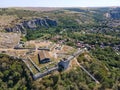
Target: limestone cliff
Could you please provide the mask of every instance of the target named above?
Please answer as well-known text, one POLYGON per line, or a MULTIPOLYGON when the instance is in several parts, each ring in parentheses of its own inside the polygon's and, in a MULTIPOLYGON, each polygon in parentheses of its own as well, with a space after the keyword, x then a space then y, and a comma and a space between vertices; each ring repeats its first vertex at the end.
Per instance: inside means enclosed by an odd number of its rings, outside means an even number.
POLYGON ((115 19, 120 19, 120 8, 114 8, 110 10, 109 14, 110 18, 115 19))
POLYGON ((57 21, 47 18, 41 19, 43 18, 34 18, 34 19, 26 21, 24 21, 12 27, 5 28, 6 31, 9 32, 19 32, 23 34, 27 33, 26 32, 26 29, 34 29, 34 30, 40 27, 48 27, 46 28, 51 27, 57 26, 57 21))

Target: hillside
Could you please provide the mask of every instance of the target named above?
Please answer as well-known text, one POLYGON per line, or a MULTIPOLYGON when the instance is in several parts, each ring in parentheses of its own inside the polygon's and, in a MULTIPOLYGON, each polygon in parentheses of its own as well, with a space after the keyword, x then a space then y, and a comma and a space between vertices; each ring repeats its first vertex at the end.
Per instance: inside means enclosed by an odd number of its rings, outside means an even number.
MULTIPOLYGON (((1 33, 0 40, 1 44, 0 48, 1 52, 0 53, 5 53, 0 55, 0 90, 9 90, 14 89, 23 90, 119 90, 120 88, 120 17, 119 13, 120 7, 112 8, 114 7, 94 8, 39 8, 26 7, 22 8, 0 8, 0 35, 1 33), (21 58, 30 55, 32 59, 36 62, 36 58, 38 54, 38 50, 37 49, 41 48, 42 43, 47 43, 50 41, 57 44, 59 46, 54 46, 55 44, 48 45, 47 48, 53 45, 53 51, 47 51, 49 57, 50 55, 55 57, 55 52, 59 53, 61 47, 62 54, 66 54, 64 48, 61 46, 69 46, 75 49, 84 49, 88 50, 76 58, 78 59, 73 60, 68 69, 64 71, 60 72, 53 72, 47 76, 44 77, 37 80, 33 80, 31 74, 29 70, 23 62, 17 58, 14 58, 7 55, 3 55, 8 52, 12 55, 18 56, 21 58), (81 67, 83 67, 100 83, 96 83, 89 75, 89 74, 84 71, 81 67), (15 50, 14 46, 18 46, 24 48, 29 48, 31 49, 19 50, 15 50), (30 42, 33 48, 25 46, 30 46, 30 42), (36 45, 33 45, 33 41, 34 43, 36 45)), ((46 70, 48 69, 47 64, 40 65, 46 70)), ((67 49, 71 52, 71 49, 67 49)), ((38 62, 37 63, 39 66, 38 62)), ((54 62, 54 58, 53 59, 54 62)))
POLYGON ((15 89, 24 90, 22 89, 26 90, 27 88, 27 90, 31 89, 32 78, 30 77, 30 73, 27 69, 24 63, 19 59, 12 57, 7 56, 9 55, 0 54, 0 90, 4 90, 8 89, 7 90, 13 89, 17 90, 15 89))
POLYGON ((36 11, 41 11, 39 12, 44 11, 53 11, 62 9, 63 8, 59 8, 51 7, 52 8, 48 7, 50 8, 46 7, 15 7, 13 8, 20 10, 18 9, 22 10, 21 9, 25 10, 36 11))
MULTIPOLYGON (((42 12, 32 11, 19 9, 9 8, 11 9, 4 8, 6 9, 1 9, 0 13, 1 17, 1 27, 0 25, 1 30, 5 30, 7 28, 13 28, 18 25, 22 22, 34 19, 35 18, 42 18, 49 17, 47 18, 55 20, 58 24, 57 28, 52 28, 55 29, 61 29, 60 32, 63 29, 69 29, 69 31, 73 30, 74 31, 79 31, 84 30, 85 32, 92 33, 100 33, 115 36, 119 37, 120 28, 118 27, 120 26, 119 19, 117 20, 114 18, 110 17, 110 15, 114 15, 114 17, 119 15, 119 8, 114 9, 108 8, 81 8, 83 9, 77 8, 67 8, 58 10, 48 11, 40 11, 42 12), (115 12, 115 13, 113 12, 114 10, 115 12), (4 22, 3 20, 4 18, 4 22), (7 15, 4 15, 5 14, 7 15), (8 20, 10 21, 7 21, 8 20)), ((30 25, 32 26, 35 24, 33 23, 30 25)), ((38 30, 40 30, 40 28, 35 28, 38 30)), ((44 28, 47 29, 49 30, 49 28, 44 28)), ((17 31, 16 28, 15 31, 17 31)))
POLYGON ((64 72, 54 74, 53 72, 50 76, 47 76, 43 78, 40 80, 34 81, 30 78, 30 74, 23 63, 19 60, 16 61, 16 59, 11 58, 5 55, 1 55, 0 64, 1 62, 1 75, 0 73, 1 79, 1 84, 0 88, 3 90, 13 88, 15 89, 19 88, 20 90, 25 89, 26 90, 32 89, 32 88, 36 90, 36 89, 45 90, 43 89, 58 90, 62 90, 60 89, 66 90, 70 89, 77 90, 81 89, 84 90, 92 90, 94 89, 99 90, 103 89, 110 88, 114 90, 119 90, 120 86, 119 85, 119 68, 117 69, 110 67, 112 66, 106 63, 97 60, 92 56, 88 54, 90 53, 84 53, 78 57, 78 62, 84 67, 93 75, 94 75, 96 79, 100 81, 100 84, 96 84, 79 66, 71 66, 73 67, 69 70, 64 72), (13 72, 14 74, 10 73, 13 72), (6 69, 8 68, 9 70, 6 69), (4 69, 4 73, 3 71, 4 69), (29 79, 28 77, 29 75, 29 79), (20 79, 21 78, 23 79, 20 79), (9 83, 6 83, 7 82, 9 83), (19 86, 20 85, 22 86, 19 86))

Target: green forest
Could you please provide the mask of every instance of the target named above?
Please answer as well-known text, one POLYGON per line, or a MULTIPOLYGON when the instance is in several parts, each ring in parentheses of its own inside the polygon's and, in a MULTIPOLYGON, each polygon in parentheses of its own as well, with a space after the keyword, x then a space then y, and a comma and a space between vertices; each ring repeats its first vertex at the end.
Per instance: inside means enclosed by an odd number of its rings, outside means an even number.
POLYGON ((7 56, 9 55, 0 54, 0 90, 30 90, 31 88, 32 79, 30 73, 23 62, 21 61, 23 60, 17 59, 16 59, 13 57, 7 56))

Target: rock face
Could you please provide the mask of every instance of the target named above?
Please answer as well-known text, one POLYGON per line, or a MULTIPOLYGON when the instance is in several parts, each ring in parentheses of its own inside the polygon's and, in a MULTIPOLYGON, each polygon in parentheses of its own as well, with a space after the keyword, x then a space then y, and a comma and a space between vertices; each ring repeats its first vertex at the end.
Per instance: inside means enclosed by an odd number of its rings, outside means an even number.
POLYGON ((115 8, 111 10, 110 9, 109 16, 110 14, 110 18, 115 19, 120 19, 120 8, 115 8))
POLYGON ((10 28, 6 28, 4 29, 8 32, 19 32, 23 34, 26 34, 26 29, 34 29, 34 30, 40 27, 48 27, 46 28, 51 27, 57 26, 57 21, 51 19, 45 18, 46 19, 36 18, 28 21, 24 21, 19 24, 18 24, 11 28, 9 27, 10 28))

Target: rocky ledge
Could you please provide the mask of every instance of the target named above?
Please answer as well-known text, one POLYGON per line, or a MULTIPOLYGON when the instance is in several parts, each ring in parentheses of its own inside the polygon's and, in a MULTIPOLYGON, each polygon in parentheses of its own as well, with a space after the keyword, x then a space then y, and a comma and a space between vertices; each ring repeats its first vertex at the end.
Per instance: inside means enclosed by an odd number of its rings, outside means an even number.
POLYGON ((106 13, 106 17, 110 18, 114 20, 114 19, 117 20, 119 19, 120 21, 120 8, 118 7, 116 8, 110 8, 112 9, 107 12, 109 13, 106 13))
POLYGON ((34 18, 34 19, 26 21, 24 21, 18 24, 13 27, 9 27, 4 29, 8 32, 19 32, 23 34, 26 34, 26 29, 31 29, 36 30, 37 28, 44 27, 48 27, 46 28, 51 27, 57 26, 57 21, 47 18, 41 19, 43 18, 34 18))

